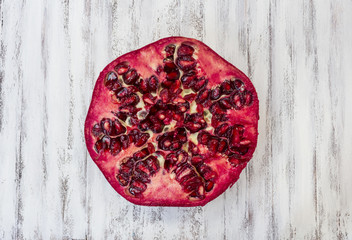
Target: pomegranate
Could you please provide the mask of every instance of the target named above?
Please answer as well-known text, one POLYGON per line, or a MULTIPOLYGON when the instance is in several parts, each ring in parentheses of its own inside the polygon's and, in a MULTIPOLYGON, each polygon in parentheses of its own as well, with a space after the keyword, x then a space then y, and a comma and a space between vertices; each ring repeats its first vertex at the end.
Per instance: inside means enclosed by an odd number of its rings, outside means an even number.
POLYGON ((85 124, 85 140, 90 155, 113 188, 127 200, 138 205, 159 206, 203 206, 220 195, 237 181, 241 172, 252 157, 257 144, 258 110, 259 104, 257 94, 251 82, 246 75, 221 57, 203 43, 197 40, 183 37, 169 37, 158 41, 119 57, 105 67, 97 80, 85 124))

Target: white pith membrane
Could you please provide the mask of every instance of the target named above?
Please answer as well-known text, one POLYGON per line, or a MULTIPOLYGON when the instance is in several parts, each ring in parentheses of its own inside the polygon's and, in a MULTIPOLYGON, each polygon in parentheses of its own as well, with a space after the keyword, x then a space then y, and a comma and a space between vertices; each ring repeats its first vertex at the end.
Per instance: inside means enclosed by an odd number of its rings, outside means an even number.
MULTIPOLYGON (((149 177, 151 182, 146 184, 146 190, 136 195, 131 194, 129 190, 130 186, 122 186, 126 195, 135 198, 141 199, 145 196, 148 196, 149 204, 144 201, 144 205, 155 205, 152 203, 173 199, 195 201, 203 200, 198 197, 190 196, 191 192, 185 193, 183 186, 176 180, 175 165, 168 173, 164 168, 165 159, 161 154, 153 153, 139 161, 143 161, 152 155, 156 157, 159 163, 160 168, 156 173, 149 177)), ((143 146, 137 147, 131 142, 127 149, 123 150, 115 156, 111 155, 108 151, 102 151, 98 153, 98 159, 103 155, 106 160, 98 162, 99 167, 109 174, 107 178, 116 190, 117 177, 122 163, 126 162, 136 152, 147 147, 148 143, 152 143, 156 151, 159 151, 157 137, 167 132, 171 132, 176 130, 177 121, 172 120, 170 124, 165 125, 161 133, 154 133, 150 130, 140 132, 145 133, 149 133, 150 137, 143 146), (113 175, 115 179, 111 179, 113 175)), ((207 146, 198 143, 197 137, 200 131, 191 134, 187 129, 187 142, 182 145, 182 150, 188 152, 188 142, 191 141, 199 148, 200 154, 207 157, 203 162, 216 172, 216 179, 214 188, 208 192, 203 191, 204 195, 211 194, 215 189, 218 182, 228 182, 231 177, 228 172, 231 166, 225 153, 210 154, 207 146)), ((103 118, 116 119, 128 130, 124 133, 119 135, 126 135, 133 129, 139 129, 130 123, 130 116, 125 122, 117 118, 111 111, 117 111, 120 104, 114 103, 114 97, 115 93, 106 89, 107 94, 101 98, 109 97, 111 103, 101 106, 102 109, 96 110, 98 118, 91 124, 91 128, 103 118)), ((233 117, 226 122, 231 126, 237 124, 245 125, 244 139, 248 136, 252 136, 257 134, 255 124, 251 120, 252 115, 248 114, 248 119, 244 118, 239 112, 248 110, 244 108, 240 110, 230 109, 225 112, 233 117)), ((151 93, 154 97, 158 97, 160 92, 163 88, 161 87, 164 71, 159 75, 155 72, 158 66, 164 64, 160 62, 160 58, 156 57, 148 62, 144 69, 142 65, 134 66, 131 63, 130 67, 136 69, 140 77, 144 79, 149 77, 153 74, 157 76, 159 80, 159 87, 156 93, 151 93)), ((148 113, 143 100, 143 94, 137 91, 139 102, 135 107, 142 109, 136 114, 139 120, 143 120, 148 113)), ((214 136, 214 129, 211 125, 212 114, 208 108, 204 108, 203 116, 208 126, 204 130, 214 136)), ((194 99, 190 104, 190 109, 183 115, 197 113, 197 104, 194 99)), ((183 89, 181 82, 181 97, 191 93, 198 93, 190 89, 183 89)), ((198 78, 201 76, 207 77, 197 63, 196 69, 198 78)), ((194 51, 192 57, 198 61, 198 47, 193 45, 194 51)), ((115 72, 123 88, 131 85, 126 85, 122 77, 115 72)), ((218 85, 218 83, 209 82, 207 88, 211 89, 218 85)), ((176 46, 174 60, 177 58, 177 50, 181 43, 175 43, 176 46)), ((230 74, 222 79, 236 79, 230 74)), ((183 74, 183 70, 179 69, 180 73, 179 82, 183 74)), ((222 95, 217 101, 230 95, 222 95)), ((199 175, 197 169, 193 166, 193 170, 199 175)), ((160 150, 167 155, 169 151, 160 150)), ((223 192, 227 187, 217 190, 223 192)), ((146 51, 139 54, 141 58, 146 51)), ((104 84, 101 84, 100 88, 105 88, 104 84)), ((159 54, 165 56, 165 51, 159 54)), ((239 171, 247 164, 245 162, 239 171)), ((96 141, 102 137, 95 137, 96 141)), ((189 153, 190 159, 192 155, 189 153)))

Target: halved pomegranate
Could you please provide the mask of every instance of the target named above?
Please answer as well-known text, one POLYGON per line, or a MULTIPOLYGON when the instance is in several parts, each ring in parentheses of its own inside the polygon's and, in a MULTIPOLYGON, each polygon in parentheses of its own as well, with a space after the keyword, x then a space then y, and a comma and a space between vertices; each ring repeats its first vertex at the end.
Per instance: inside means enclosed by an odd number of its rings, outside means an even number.
POLYGON ((85 124, 85 139, 90 155, 108 181, 117 192, 132 203, 151 206, 202 206, 217 197, 237 181, 241 172, 251 158, 256 147, 258 134, 257 129, 259 116, 258 109, 259 105, 256 91, 248 77, 201 42, 193 39, 181 37, 169 37, 150 44, 140 49, 126 54, 118 58, 105 67, 97 80, 85 124))

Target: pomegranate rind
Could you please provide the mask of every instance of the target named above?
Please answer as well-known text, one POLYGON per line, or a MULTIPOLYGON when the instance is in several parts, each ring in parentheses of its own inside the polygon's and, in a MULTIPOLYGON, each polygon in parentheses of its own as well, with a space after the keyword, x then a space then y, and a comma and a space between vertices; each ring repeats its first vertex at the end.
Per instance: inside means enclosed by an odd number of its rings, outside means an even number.
MULTIPOLYGON (((86 143, 89 154, 110 184, 119 194, 129 201, 137 205, 154 206, 176 206, 180 207, 203 206, 217 197, 234 184, 239 178, 240 174, 252 157, 254 151, 257 144, 259 112, 259 103, 257 94, 255 89, 249 78, 242 72, 203 43, 195 39, 180 37, 169 37, 157 41, 134 51, 125 54, 119 57, 106 66, 97 79, 93 92, 91 101, 85 123, 85 127, 84 131, 86 143), (219 176, 212 191, 208 192, 204 199, 190 199, 177 182, 172 180, 167 172, 161 168, 151 179, 151 183, 147 184, 147 189, 142 195, 137 197, 129 194, 125 187, 121 186, 116 178, 120 165, 125 158, 131 156, 137 151, 143 148, 132 145, 115 156, 112 155, 108 152, 102 152, 98 153, 94 150, 94 146, 97 139, 92 133, 92 127, 103 118, 114 118, 111 110, 117 110, 116 103, 112 103, 110 92, 104 85, 104 81, 106 76, 110 71, 114 71, 114 67, 119 63, 125 61, 130 62, 131 67, 137 69, 138 73, 144 78, 155 75, 158 65, 161 65, 164 57, 164 47, 170 44, 180 45, 186 41, 195 48, 195 54, 200 53, 198 56, 198 63, 206 74, 209 80, 208 87, 213 87, 218 85, 229 77, 241 79, 246 85, 246 89, 252 93, 253 103, 248 107, 244 108, 240 111, 234 110, 228 110, 229 118, 229 125, 240 124, 246 124, 250 130, 248 134, 251 136, 251 146, 250 150, 246 155, 247 161, 237 165, 231 165, 226 156, 217 157, 214 161, 207 162, 219 176), (134 66, 134 62, 139 64, 134 66)), ((156 134, 147 141, 156 143, 156 134)), ((132 130, 128 126, 127 131, 132 130)))

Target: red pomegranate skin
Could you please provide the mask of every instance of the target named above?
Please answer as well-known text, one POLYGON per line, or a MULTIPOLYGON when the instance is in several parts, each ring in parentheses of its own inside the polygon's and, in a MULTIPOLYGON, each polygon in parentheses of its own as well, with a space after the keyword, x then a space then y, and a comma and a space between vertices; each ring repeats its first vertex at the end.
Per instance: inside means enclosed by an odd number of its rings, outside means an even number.
MULTIPOLYGON (((147 206, 177 206, 182 207, 203 206, 217 197, 236 182, 252 156, 257 144, 259 112, 259 102, 255 88, 247 76, 200 41, 183 37, 169 37, 157 41, 139 49, 120 56, 105 67, 97 79, 86 119, 84 132, 87 148, 91 157, 111 185, 119 194, 132 203, 147 206), (150 113, 157 100, 168 102, 168 106, 162 105, 162 114, 158 113, 164 122, 159 127, 160 120, 155 120, 156 113, 150 113), (187 98, 191 107, 181 114, 176 112, 174 104, 187 98), (140 130, 139 125, 146 115, 155 123, 146 131, 140 130), (180 82, 181 77, 188 74, 195 78, 191 84, 195 90, 185 89, 186 82, 180 82), (155 76, 159 83, 156 91, 142 80, 155 76), (165 161, 166 156, 173 153, 177 155, 177 162, 165 161), (143 153, 134 154, 143 149, 149 149, 145 159, 137 160, 143 153), (194 87, 196 83, 204 79, 208 80, 204 88, 194 87), (138 129, 139 133, 134 139, 132 129, 138 129), (190 145, 197 147, 193 156, 190 150, 190 145), (122 113, 121 106, 125 104, 131 104, 122 113), (226 85, 225 80, 229 81, 232 90, 226 85), (171 141, 171 148, 177 150, 162 150, 170 148, 169 138, 171 141), (179 150, 184 150, 189 156, 183 155, 179 150), (216 97, 220 88, 223 95, 216 97), (163 130, 155 133, 150 128, 163 130), (150 101, 146 105, 147 98, 156 98, 150 101), (127 92, 128 98, 117 98, 123 96, 127 92), (167 77, 172 80, 168 87, 167 77), (145 160, 150 156, 155 156, 149 161, 145 160), (120 89, 130 87, 130 91, 120 89), (198 134, 204 130, 208 134, 198 134), (198 131, 202 124, 207 125, 198 131), (124 74, 129 69, 136 69, 124 74), (181 94, 177 86, 182 89, 181 94), (213 120, 217 117, 222 120, 213 120), (169 120, 164 119, 165 114, 169 120), (138 104, 136 94, 139 98, 138 104), (227 98, 220 103, 223 98, 227 98)), ((152 84, 156 83, 146 79, 152 84)))

